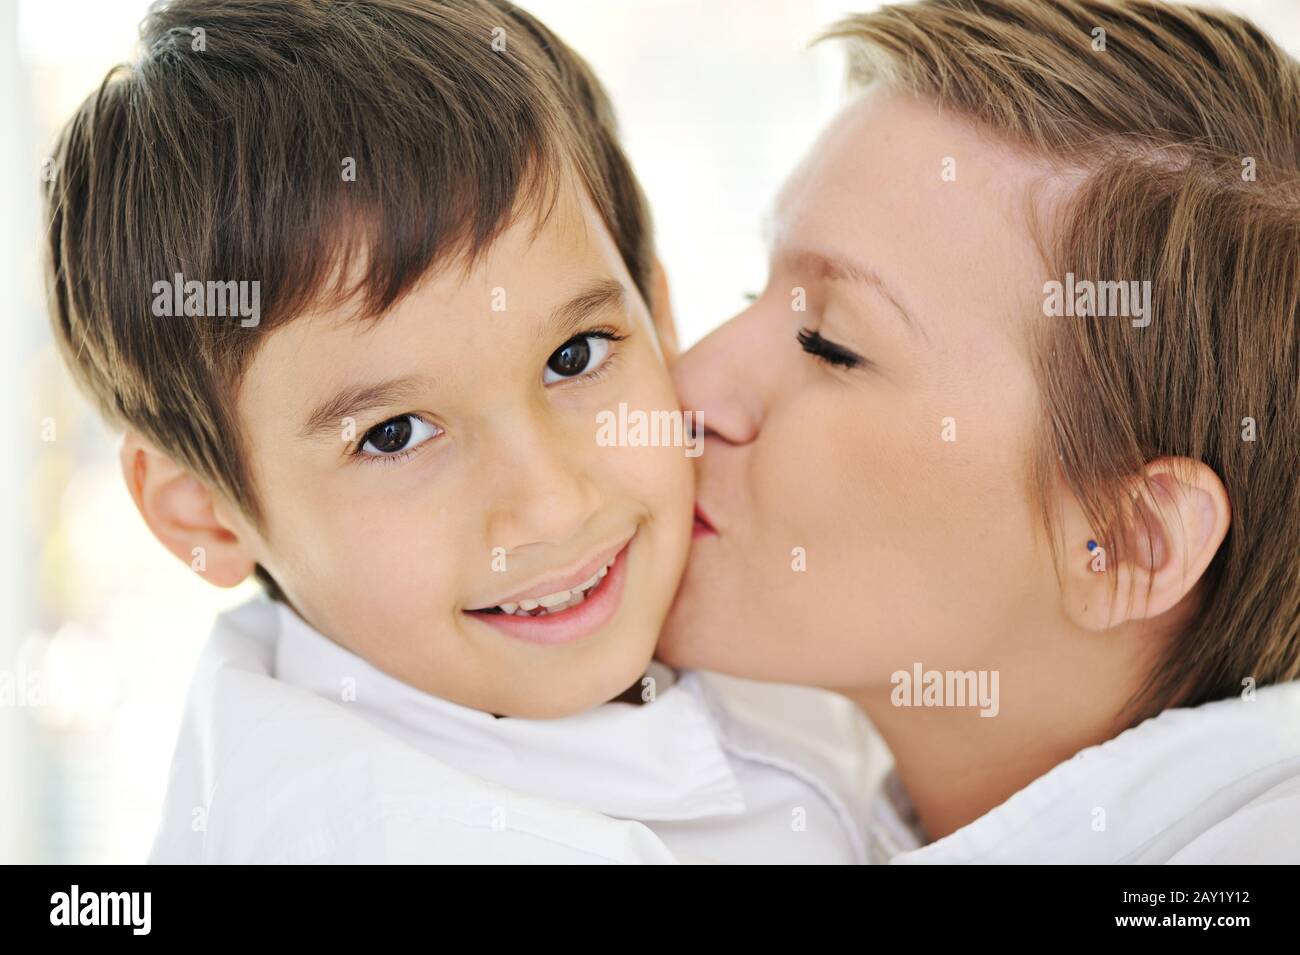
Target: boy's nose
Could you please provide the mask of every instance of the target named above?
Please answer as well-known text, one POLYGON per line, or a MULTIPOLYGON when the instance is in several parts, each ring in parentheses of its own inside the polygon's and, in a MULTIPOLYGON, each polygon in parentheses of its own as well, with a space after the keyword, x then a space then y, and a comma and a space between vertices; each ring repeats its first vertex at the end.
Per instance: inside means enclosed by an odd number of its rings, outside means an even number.
POLYGON ((587 469, 585 449, 575 444, 582 438, 571 435, 549 437, 541 431, 532 429, 528 437, 499 442, 490 467, 494 477, 490 487, 484 487, 491 500, 487 530, 491 546, 505 548, 508 552, 533 544, 565 544, 576 538, 599 506, 598 490, 587 469))

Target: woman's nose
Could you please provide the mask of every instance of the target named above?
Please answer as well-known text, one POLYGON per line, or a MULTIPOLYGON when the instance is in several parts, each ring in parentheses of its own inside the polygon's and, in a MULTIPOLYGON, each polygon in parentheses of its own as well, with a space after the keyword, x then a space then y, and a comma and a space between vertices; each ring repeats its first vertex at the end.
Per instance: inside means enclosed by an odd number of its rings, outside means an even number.
POLYGON ((677 360, 672 370, 682 407, 695 412, 706 436, 720 438, 732 444, 747 444, 756 437, 761 425, 765 376, 759 344, 759 326, 750 310, 735 317, 702 340, 677 360))

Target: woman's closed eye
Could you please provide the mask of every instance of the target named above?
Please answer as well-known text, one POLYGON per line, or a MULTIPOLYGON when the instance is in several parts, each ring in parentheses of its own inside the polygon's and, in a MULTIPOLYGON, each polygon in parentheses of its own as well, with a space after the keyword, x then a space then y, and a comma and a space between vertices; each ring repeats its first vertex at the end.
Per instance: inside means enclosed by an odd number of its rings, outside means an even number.
POLYGON ((609 329, 599 329, 582 333, 571 338, 552 353, 543 372, 543 383, 547 385, 586 376, 594 377, 603 371, 612 350, 612 343, 622 341, 627 337, 609 329))
POLYGON ((847 348, 825 338, 818 331, 802 328, 797 332, 797 339, 802 349, 819 360, 830 365, 847 369, 853 369, 870 365, 869 360, 847 348))

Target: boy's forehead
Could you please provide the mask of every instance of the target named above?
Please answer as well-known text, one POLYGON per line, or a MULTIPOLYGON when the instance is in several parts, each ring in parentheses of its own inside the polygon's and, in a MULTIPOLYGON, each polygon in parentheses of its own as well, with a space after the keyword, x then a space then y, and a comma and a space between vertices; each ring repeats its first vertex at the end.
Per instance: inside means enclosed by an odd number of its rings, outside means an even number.
POLYGON ((556 191, 553 202, 546 202, 519 211, 508 225, 477 261, 458 260, 455 267, 471 282, 475 275, 486 278, 501 274, 526 276, 532 270, 549 270, 556 261, 580 263, 616 270, 626 279, 627 273, 617 246, 591 199, 585 191, 569 184, 556 191))
MULTIPOLYGON (((567 178, 548 199, 519 207, 497 235, 474 256, 458 250, 435 261, 412 287, 411 292, 380 316, 365 315, 359 298, 349 297, 337 301, 326 298, 302 315, 316 331, 322 324, 359 335, 389 316, 402 311, 408 299, 440 300, 448 303, 481 298, 486 290, 496 311, 506 311, 513 290, 535 299, 548 293, 562 295, 568 286, 602 271, 632 290, 633 284, 617 245, 587 192, 567 178)), ((364 248, 345 265, 336 266, 325 288, 364 289, 369 266, 364 248)))

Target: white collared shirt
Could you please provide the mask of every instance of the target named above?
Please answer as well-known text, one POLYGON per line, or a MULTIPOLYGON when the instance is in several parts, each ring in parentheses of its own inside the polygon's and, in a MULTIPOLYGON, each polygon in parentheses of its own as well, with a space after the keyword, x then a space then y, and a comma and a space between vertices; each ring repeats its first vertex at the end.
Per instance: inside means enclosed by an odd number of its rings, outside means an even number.
POLYGON ((874 807, 870 835, 872 861, 907 864, 1024 863, 1300 863, 1300 680, 1257 689, 1253 699, 1231 698, 1192 708, 1170 709, 1104 743, 1084 750, 1057 766, 983 816, 946 837, 926 844, 907 795, 890 771, 874 807))
POLYGON ((665 667, 653 703, 610 703, 555 721, 500 718, 429 695, 386 674, 314 630, 285 605, 259 598, 220 616, 196 671, 179 737, 161 825, 149 860, 155 862, 864 862, 867 857, 865 830, 871 791, 888 763, 862 716, 846 699, 806 688, 762 685, 689 671, 664 689, 665 667))

